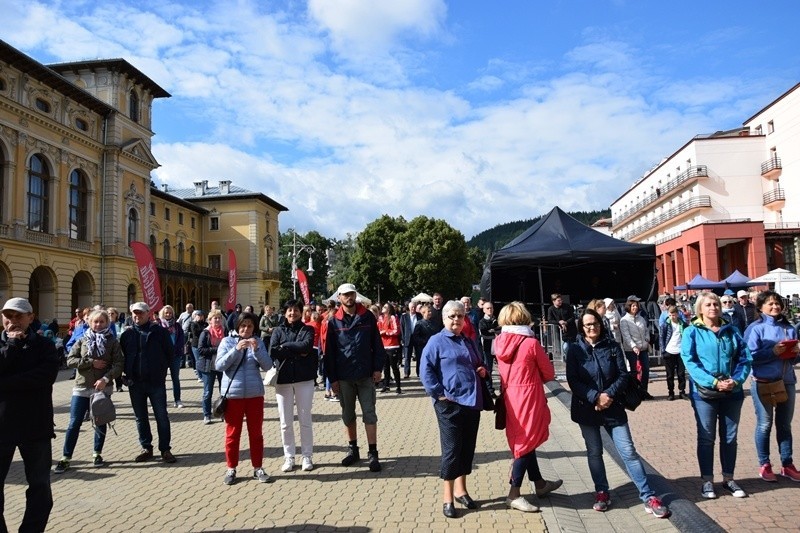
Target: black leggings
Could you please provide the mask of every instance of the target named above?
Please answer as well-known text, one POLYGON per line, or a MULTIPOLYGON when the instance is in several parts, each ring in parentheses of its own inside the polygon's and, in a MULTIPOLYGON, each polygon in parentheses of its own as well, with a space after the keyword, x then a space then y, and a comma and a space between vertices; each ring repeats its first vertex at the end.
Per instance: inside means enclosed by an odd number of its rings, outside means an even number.
POLYGON ((390 380, 390 369, 395 379, 397 389, 400 390, 401 376, 400 372, 401 354, 401 350, 399 346, 398 347, 388 348, 385 349, 386 355, 384 366, 384 379, 383 384, 384 388, 388 388, 390 380))

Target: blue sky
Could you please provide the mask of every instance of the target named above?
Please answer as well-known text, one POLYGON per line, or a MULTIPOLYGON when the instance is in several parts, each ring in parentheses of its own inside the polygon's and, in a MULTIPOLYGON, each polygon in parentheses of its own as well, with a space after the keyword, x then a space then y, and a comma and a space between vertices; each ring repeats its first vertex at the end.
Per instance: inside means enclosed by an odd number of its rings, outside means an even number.
POLYGON ((43 63, 123 56, 173 95, 155 103, 153 151, 161 165, 154 179, 180 188, 199 180, 231 179, 234 184, 267 194, 291 210, 281 217, 281 226, 338 237, 357 232, 381 214, 444 218, 468 237, 495 224, 534 217, 558 205, 566 210, 604 209, 646 171, 697 134, 733 128, 800 81, 796 28, 800 7, 794 0, 779 0, 765 4, 751 1, 515 0, 492 2, 481 0, 335 0, 127 2, 0 0, 3 21, 0 37, 43 63))

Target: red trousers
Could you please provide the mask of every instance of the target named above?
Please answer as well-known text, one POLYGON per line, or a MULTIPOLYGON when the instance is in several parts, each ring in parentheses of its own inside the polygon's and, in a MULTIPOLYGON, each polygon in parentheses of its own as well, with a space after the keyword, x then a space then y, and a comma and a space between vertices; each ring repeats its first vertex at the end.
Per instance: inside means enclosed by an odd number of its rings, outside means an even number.
POLYGON ((242 399, 228 398, 225 414, 226 431, 225 436, 225 455, 228 468, 236 468, 239 461, 240 440, 244 421, 246 417, 250 449, 250 455, 252 464, 255 469, 261 468, 263 459, 263 432, 264 396, 242 399))

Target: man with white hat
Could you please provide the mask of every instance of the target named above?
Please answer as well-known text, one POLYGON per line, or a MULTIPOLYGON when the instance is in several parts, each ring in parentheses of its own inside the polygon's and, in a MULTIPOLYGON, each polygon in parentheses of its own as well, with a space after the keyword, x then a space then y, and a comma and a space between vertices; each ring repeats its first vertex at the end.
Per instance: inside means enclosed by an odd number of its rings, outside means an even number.
POLYGON ((755 304, 752 301, 748 292, 744 290, 739 290, 737 293, 737 301, 734 306, 734 313, 736 313, 743 317, 745 323, 745 327, 755 320, 758 315, 755 304))
POLYGON ((52 440, 55 436, 52 391, 58 373, 59 363, 55 345, 31 328, 34 317, 33 309, 29 301, 23 298, 10 298, 2 308, 3 331, 0 335, 0 480, 3 484, 0 488, 0 531, 8 531, 3 516, 3 503, 2 490, 16 449, 18 448, 23 462, 28 486, 26 493, 26 507, 19 531, 45 531, 53 503, 50 481, 50 470, 52 463, 52 440))
POLYGON ((342 417, 349 442, 348 451, 341 464, 348 467, 361 459, 357 441, 357 431, 355 407, 356 397, 359 401, 369 449, 368 456, 370 472, 381 471, 377 448, 377 425, 375 383, 380 381, 386 355, 374 315, 356 300, 357 292, 354 284, 346 283, 339 287, 337 292, 341 307, 328 318, 326 339, 325 368, 333 393, 339 397, 342 408, 342 417))
POLYGON ((120 344, 125 357, 125 372, 138 432, 141 451, 135 458, 135 462, 145 462, 153 457, 152 433, 150 427, 147 404, 149 400, 157 426, 158 444, 162 459, 166 463, 175 463, 176 459, 170 450, 171 431, 167 410, 165 381, 168 368, 174 353, 171 339, 166 329, 152 322, 149 305, 144 302, 136 302, 130 306, 133 326, 120 335, 120 344))

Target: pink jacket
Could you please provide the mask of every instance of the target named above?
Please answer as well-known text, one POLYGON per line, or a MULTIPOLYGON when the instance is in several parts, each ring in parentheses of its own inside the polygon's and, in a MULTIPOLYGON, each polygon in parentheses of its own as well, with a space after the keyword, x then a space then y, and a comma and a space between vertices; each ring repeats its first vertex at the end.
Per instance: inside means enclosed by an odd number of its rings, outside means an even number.
POLYGON ((507 413, 506 436, 514 458, 518 458, 529 453, 537 448, 549 438, 549 426, 551 418, 544 390, 543 384, 555 378, 554 368, 540 343, 534 337, 504 331, 495 338, 495 349, 507 413))

